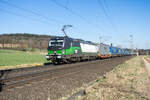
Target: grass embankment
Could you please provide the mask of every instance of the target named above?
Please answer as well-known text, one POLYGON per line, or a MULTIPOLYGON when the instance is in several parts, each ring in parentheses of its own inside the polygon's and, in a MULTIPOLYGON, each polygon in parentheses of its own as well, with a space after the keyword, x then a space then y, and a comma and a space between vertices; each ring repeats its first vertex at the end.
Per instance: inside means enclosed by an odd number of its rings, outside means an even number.
MULTIPOLYGON (((76 100, 150 100, 150 81, 146 70, 141 57, 137 57, 125 62, 125 63, 118 66, 111 71, 112 72, 107 73, 102 77, 98 78, 96 82, 86 88, 85 89, 85 95, 76 97, 76 100)), ((61 99, 64 100, 68 100, 65 98, 61 99)))
POLYGON ((9 50, 0 50, 0 69, 2 69, 15 68, 16 66, 16 65, 31 64, 43 63, 46 62, 45 55, 39 52, 25 52, 21 51, 9 50))
POLYGON ((150 64, 150 56, 148 55, 144 57, 150 64))

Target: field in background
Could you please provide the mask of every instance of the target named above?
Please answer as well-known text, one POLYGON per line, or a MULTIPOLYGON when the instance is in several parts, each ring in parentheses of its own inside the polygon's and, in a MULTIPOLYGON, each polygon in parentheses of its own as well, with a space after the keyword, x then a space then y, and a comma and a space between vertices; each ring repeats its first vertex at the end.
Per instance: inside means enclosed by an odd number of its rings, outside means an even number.
POLYGON ((8 66, 12 66, 26 64, 42 63, 45 63, 46 61, 45 57, 46 53, 46 51, 42 52, 40 52, 37 50, 33 52, 28 52, 30 51, 26 52, 22 51, 10 50, 5 50, 1 49, 0 52, 0 68, 3 67, 8 66))

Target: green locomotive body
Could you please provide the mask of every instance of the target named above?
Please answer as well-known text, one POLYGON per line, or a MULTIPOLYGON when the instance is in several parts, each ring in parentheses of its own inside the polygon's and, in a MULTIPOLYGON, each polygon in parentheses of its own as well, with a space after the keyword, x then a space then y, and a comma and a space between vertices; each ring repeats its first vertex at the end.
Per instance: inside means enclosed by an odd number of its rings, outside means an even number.
MULTIPOLYGON (((82 44, 81 46, 81 41, 77 39, 70 38, 66 36, 64 37, 55 37, 50 40, 48 47, 48 55, 46 55, 47 60, 49 60, 53 62, 54 64, 63 63, 69 63, 73 61, 78 61, 90 59, 95 59, 97 56, 97 49, 96 52, 91 52, 86 51, 85 46, 82 44)), ((86 43, 85 45, 87 45, 86 43)))
POLYGON ((71 60, 72 60, 71 58, 78 56, 80 56, 81 52, 82 53, 79 41, 73 39, 68 37, 55 37, 51 39, 48 46, 48 55, 46 56, 47 60, 51 60, 52 62, 57 64, 58 63, 63 62, 61 63, 66 63, 70 61, 71 60))

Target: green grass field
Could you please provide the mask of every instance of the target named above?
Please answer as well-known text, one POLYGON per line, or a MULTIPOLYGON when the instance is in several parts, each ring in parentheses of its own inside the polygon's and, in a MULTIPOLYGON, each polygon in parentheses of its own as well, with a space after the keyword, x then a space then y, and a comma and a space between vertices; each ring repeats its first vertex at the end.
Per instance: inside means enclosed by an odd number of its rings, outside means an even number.
POLYGON ((12 66, 24 64, 29 64, 38 63, 42 63, 46 62, 45 55, 35 52, 37 53, 31 52, 16 51, 14 50, 0 50, 0 67, 3 66, 12 66))

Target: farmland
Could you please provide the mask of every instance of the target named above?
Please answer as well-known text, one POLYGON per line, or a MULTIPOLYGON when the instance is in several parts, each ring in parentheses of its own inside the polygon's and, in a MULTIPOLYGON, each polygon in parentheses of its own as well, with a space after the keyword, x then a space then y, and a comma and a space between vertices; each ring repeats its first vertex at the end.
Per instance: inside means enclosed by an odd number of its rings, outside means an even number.
POLYGON ((0 68, 3 68, 9 66, 13 66, 25 64, 29 64, 42 63, 46 62, 45 55, 39 52, 26 52, 22 51, 10 50, 2 50, 4 49, 0 50, 0 68))

